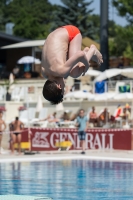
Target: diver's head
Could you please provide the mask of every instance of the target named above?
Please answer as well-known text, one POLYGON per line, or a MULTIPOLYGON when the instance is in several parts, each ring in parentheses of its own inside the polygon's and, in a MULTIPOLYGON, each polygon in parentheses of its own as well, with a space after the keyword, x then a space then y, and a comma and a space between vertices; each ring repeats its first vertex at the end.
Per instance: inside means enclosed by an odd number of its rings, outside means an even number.
POLYGON ((51 102, 53 104, 57 104, 63 101, 63 91, 60 84, 59 84, 54 80, 47 80, 44 85, 42 93, 43 93, 43 97, 47 100, 51 102))

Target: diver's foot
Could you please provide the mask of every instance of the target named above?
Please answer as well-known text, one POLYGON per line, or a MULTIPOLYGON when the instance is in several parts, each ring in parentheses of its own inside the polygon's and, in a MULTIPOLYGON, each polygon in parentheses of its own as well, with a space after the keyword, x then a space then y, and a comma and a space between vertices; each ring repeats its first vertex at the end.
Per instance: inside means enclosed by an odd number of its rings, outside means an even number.
POLYGON ((102 55, 96 47, 95 45, 91 45, 90 47, 91 48, 89 49, 94 48, 94 54, 91 59, 96 62, 97 62, 98 66, 99 65, 104 62, 103 61, 102 55))

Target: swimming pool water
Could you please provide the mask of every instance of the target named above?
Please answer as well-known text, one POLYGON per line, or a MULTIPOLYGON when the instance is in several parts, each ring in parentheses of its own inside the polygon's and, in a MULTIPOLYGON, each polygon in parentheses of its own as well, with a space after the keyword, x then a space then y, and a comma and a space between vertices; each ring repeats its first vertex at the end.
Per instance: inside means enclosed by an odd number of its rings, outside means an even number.
POLYGON ((83 160, 65 160, 61 161, 34 162, 10 163, 0 163, 0 194, 15 194, 52 197, 55 200, 119 200, 133 200, 133 163, 123 163, 111 162, 83 160))

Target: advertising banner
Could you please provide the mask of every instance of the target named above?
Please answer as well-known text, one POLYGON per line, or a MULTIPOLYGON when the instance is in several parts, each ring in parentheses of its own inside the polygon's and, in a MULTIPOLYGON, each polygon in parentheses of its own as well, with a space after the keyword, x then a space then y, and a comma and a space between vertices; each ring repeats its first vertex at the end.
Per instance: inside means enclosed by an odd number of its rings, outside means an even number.
MULTIPOLYGON (((88 129, 86 133, 86 148, 89 149, 102 149, 127 150, 131 150, 133 145, 132 144, 132 130, 130 129, 124 130, 126 129, 88 129)), ((55 128, 57 129, 47 128, 42 129, 40 128, 32 128, 30 129, 31 133, 31 150, 34 151, 41 151, 58 150, 58 149, 55 145, 56 143, 64 141, 69 141, 72 143, 71 150, 77 150, 81 148, 80 146, 80 142, 77 133, 77 129, 55 128)))

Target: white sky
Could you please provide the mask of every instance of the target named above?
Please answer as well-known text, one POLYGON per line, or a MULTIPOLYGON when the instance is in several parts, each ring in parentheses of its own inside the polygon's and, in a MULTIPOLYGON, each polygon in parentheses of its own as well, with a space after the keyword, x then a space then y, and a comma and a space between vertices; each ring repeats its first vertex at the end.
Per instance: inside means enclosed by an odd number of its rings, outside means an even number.
MULTIPOLYGON (((109 0, 109 18, 110 20, 114 20, 116 24, 118 24, 122 26, 128 25, 127 24, 127 22, 125 18, 123 16, 123 18, 118 16, 117 11, 111 4, 111 0, 109 0)), ((93 8, 94 10, 94 14, 100 14, 100 0, 93 0, 95 1, 91 4, 90 8, 93 8)), ((49 0, 49 2, 51 2, 53 4, 62 4, 61 1, 62 0, 49 0)))

